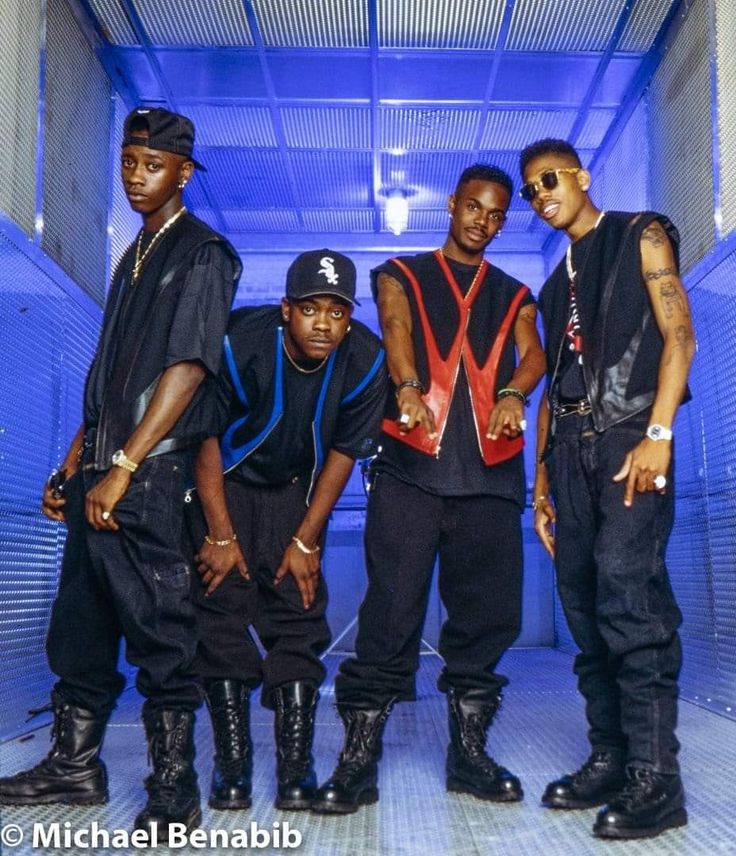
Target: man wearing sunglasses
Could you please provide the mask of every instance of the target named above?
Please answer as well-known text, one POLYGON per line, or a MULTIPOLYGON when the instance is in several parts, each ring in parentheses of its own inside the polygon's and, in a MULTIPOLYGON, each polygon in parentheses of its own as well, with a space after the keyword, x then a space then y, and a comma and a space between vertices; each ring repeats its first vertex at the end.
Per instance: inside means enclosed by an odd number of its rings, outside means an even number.
POLYGON ((536 309, 528 288, 484 260, 485 251, 501 229, 512 193, 511 178, 495 166, 475 165, 465 170, 448 202, 449 232, 441 250, 388 260, 372 272, 390 374, 396 386, 386 408, 380 452, 374 465, 365 534, 368 589, 360 611, 355 656, 343 663, 336 681, 337 706, 345 727, 345 744, 333 777, 319 790, 312 808, 322 813, 348 813, 378 799, 377 778, 383 728, 394 701, 412 700, 422 631, 435 561, 439 557, 439 589, 449 615, 440 634, 439 652, 445 661, 438 688, 447 694, 450 738, 447 760, 447 789, 498 802, 519 801, 523 795, 519 779, 485 754, 486 732, 497 710, 506 678, 497 672, 498 661, 520 632, 522 550, 520 517, 525 501, 522 444, 525 399, 543 375, 544 357, 535 326, 536 309))
POLYGON ((686 380, 695 345, 687 298, 678 274, 678 232, 666 217, 656 213, 600 212, 588 195, 591 178, 573 147, 563 140, 541 140, 521 152, 522 194, 542 220, 571 238, 566 254, 539 293, 547 357, 547 388, 540 407, 534 501, 536 532, 555 562, 560 597, 572 635, 581 651, 574 663, 580 692, 584 695, 592 753, 579 770, 549 784, 541 801, 550 808, 572 809, 603 805, 592 831, 601 838, 647 838, 687 822, 675 731, 681 650, 677 630, 682 618, 671 590, 664 559, 673 517, 672 426, 678 406, 688 397, 686 380))

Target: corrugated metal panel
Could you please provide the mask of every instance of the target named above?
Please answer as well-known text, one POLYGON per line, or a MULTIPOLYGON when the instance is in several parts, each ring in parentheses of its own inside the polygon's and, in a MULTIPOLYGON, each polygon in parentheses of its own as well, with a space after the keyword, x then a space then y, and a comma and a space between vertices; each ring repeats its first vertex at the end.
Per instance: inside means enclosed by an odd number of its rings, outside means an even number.
POLYGON ((422 150, 450 149, 455 150, 472 150, 477 133, 480 116, 479 110, 424 109, 403 109, 383 108, 380 113, 381 131, 381 146, 387 149, 422 150))
POLYGON ((692 6, 673 47, 666 54, 652 82, 649 116, 650 144, 650 174, 655 177, 651 190, 653 207, 671 217, 682 233, 681 257, 682 266, 685 271, 715 245, 711 100, 707 7, 704 1, 692 6))
POLYGON ((190 0, 177 4, 176 13, 168 0, 133 0, 149 37, 153 45, 190 46, 250 46, 254 43, 241 0, 190 0))
POLYGON ((0 139, 4 148, 0 162, 0 209, 8 215, 31 237, 34 231, 36 182, 36 140, 38 121, 40 22, 39 4, 29 4, 19 0, 4 0, 2 7, 3 38, 6 48, 0 52, 0 139))
POLYGON ((646 53, 649 49, 660 29, 668 12, 676 0, 638 0, 635 6, 620 42, 619 49, 623 51, 646 53))
POLYGON ((294 2, 290 0, 252 0, 264 42, 267 46, 284 47, 366 47, 368 43, 368 27, 367 4, 362 0, 312 0, 308 3, 294 2))
POLYGON ((736 228, 736 22, 734 18, 734 7, 731 0, 715 0, 718 104, 718 125, 720 156, 720 187, 722 226, 722 234, 727 234, 736 228))
POLYGON ((528 231, 533 225, 537 219, 536 215, 529 209, 525 210, 510 210, 507 215, 507 219, 503 227, 503 232, 512 231, 528 231))
POLYGON ((294 148, 339 149, 341 148, 368 149, 371 145, 371 111, 367 108, 287 107, 280 110, 287 146, 294 148))
MULTIPOLYGON (((448 212, 446 208, 428 209, 419 209, 413 208, 410 204, 409 215, 408 231, 421 232, 421 231, 436 232, 443 232, 447 230, 449 222, 448 212)), ((385 216, 382 220, 382 227, 386 232, 385 216)))
POLYGON ((120 0, 89 0, 91 6, 107 39, 113 44, 120 45, 134 45, 138 43, 135 33, 124 12, 120 0))
POLYGON ((106 288, 108 204, 110 197, 109 131, 112 118, 111 85, 65 3, 50 3, 47 7, 47 44, 44 169, 43 232, 43 249, 77 282, 95 299, 102 303, 106 288))
POLYGON ((252 210, 241 209, 237 210, 224 210, 222 213, 226 227, 229 232, 295 232, 299 230, 299 221, 295 210, 279 209, 266 209, 252 210))
POLYGON ((372 232, 373 228, 373 214, 372 209, 342 210, 307 210, 303 211, 304 229, 309 232, 358 233, 372 232))
POLYGON ((290 151, 287 156, 293 170, 299 177, 299 189, 304 207, 313 208, 325 207, 346 208, 354 208, 367 207, 369 203, 369 190, 372 180, 372 159, 369 152, 336 151, 332 152, 290 151))
POLYGON ((424 208, 431 207, 440 207, 446 204, 448 195, 453 191, 460 173, 470 162, 469 155, 458 153, 417 153, 412 151, 400 156, 383 153, 381 157, 381 178, 383 187, 399 187, 411 192, 410 205, 424 208))
POLYGON ((211 188, 216 188, 215 202, 224 208, 291 207, 295 205, 281 155, 278 151, 257 149, 213 148, 206 151, 206 158, 208 170, 205 180, 211 188))
POLYGON ((604 51, 626 0, 566 0, 562 3, 557 0, 516 0, 507 45, 508 50, 531 51, 604 51))
POLYGON ((232 105, 210 105, 190 104, 182 108, 183 112, 192 119, 195 125, 197 150, 201 151, 200 147, 211 146, 215 147, 232 146, 276 147, 277 143, 272 123, 270 110, 266 107, 247 107, 232 105))
POLYGON ((488 114, 481 142, 481 148, 500 150, 518 150, 536 140, 548 137, 567 138, 577 115, 574 110, 546 111, 538 110, 530 111, 492 109, 488 114))
POLYGON ((617 111, 611 110, 594 109, 590 111, 583 127, 578 137, 575 141, 577 147, 595 149, 601 144, 610 125, 616 115, 617 111))
POLYGON ((487 0, 483 2, 458 2, 454 0, 424 0, 420 3, 403 0, 383 0, 378 4, 378 37, 380 47, 404 48, 461 49, 490 50, 495 47, 504 7, 504 0, 487 0))
POLYGON ((81 400, 83 380, 96 342, 99 316, 91 317, 5 237, 0 237, 0 257, 3 273, 0 289, 0 398, 3 403, 0 424, 0 457, 3 485, 0 495, 0 658, 5 666, 0 687, 0 739, 25 720, 28 708, 46 700, 52 680, 46 664, 44 645, 50 607, 54 596, 65 529, 41 516, 39 506, 43 483, 51 468, 61 461, 69 441, 81 422, 81 400))

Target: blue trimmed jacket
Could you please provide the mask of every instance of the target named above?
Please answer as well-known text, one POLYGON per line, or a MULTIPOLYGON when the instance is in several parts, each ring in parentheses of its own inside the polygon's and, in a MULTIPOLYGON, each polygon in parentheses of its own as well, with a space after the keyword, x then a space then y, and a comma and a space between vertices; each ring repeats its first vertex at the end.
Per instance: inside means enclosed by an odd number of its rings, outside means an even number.
MULTIPOLYGON (((284 412, 283 381, 284 364, 283 331, 279 305, 237 309, 232 313, 225 341, 218 408, 220 444, 225 473, 235 471, 267 438, 276 427, 284 412)), ((311 416, 314 457, 311 478, 312 487, 332 445, 339 417, 349 408, 360 438, 352 448, 339 450, 357 459, 374 455, 388 389, 385 355, 379 339, 361 322, 352 320, 350 331, 337 349, 328 358, 315 411, 311 416)))

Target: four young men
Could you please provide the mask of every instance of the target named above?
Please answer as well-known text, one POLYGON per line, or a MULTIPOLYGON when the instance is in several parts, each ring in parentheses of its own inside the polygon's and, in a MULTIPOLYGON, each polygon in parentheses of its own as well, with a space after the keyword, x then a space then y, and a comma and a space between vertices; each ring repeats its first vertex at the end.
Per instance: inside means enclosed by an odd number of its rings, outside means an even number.
POLYGON ((565 141, 541 140, 521 153, 522 194, 540 217, 573 242, 540 294, 547 360, 537 334, 535 304, 527 288, 484 260, 484 252, 503 226, 512 193, 512 179, 495 167, 476 165, 463 172, 449 201, 450 231, 440 251, 389 260, 372 272, 387 360, 376 337, 352 318, 356 269, 347 257, 327 249, 301 254, 290 267, 282 305, 235 311, 222 341, 241 264, 230 244, 186 212, 180 194, 195 168, 192 123, 167 110, 139 108, 125 120, 121 174, 131 206, 143 216, 143 228, 115 273, 85 394, 84 421, 61 468, 66 477, 63 496, 48 486, 42 510, 70 530, 48 638, 49 663, 60 679, 54 689, 55 743, 49 755, 31 770, 0 780, 1 804, 99 803, 107 800, 106 770, 99 756, 106 722, 124 683, 116 664, 121 636, 145 701, 143 716, 154 768, 137 828, 198 825, 201 817, 193 745, 194 712, 204 692, 213 726, 216 759, 209 805, 225 810, 251 804, 252 745, 249 730, 249 693, 262 683, 262 704, 275 710, 278 808, 345 814, 378 799, 377 777, 384 725, 394 703, 411 699, 434 561, 438 558, 440 593, 448 614, 438 646, 445 663, 438 685, 448 698, 447 789, 502 803, 522 799, 521 781, 485 753, 486 735, 507 682, 496 666, 519 632, 522 564, 520 516, 526 502, 521 449, 527 397, 547 370, 547 386, 539 413, 534 503, 536 531, 555 561, 560 596, 579 653, 574 666, 586 704, 592 754, 578 771, 549 784, 542 801, 551 808, 583 808, 607 803, 593 827, 599 837, 646 837, 686 822, 675 735, 680 618, 663 562, 673 511, 671 426, 685 387, 694 342, 687 302, 677 271, 677 231, 661 214, 600 213, 588 196, 590 176, 565 141), (360 613, 355 657, 343 662, 336 684, 337 706, 345 727, 345 743, 332 778, 317 790, 311 752, 315 710, 325 670, 320 659, 330 640, 320 559, 328 518, 358 459, 373 455, 380 424, 382 431, 373 470, 365 536, 368 589, 360 613), (191 449, 196 490, 187 492, 187 536, 182 543, 182 502, 191 449), (266 653, 262 658, 248 629, 253 626, 266 653), (187 559, 199 570, 191 585, 187 559))

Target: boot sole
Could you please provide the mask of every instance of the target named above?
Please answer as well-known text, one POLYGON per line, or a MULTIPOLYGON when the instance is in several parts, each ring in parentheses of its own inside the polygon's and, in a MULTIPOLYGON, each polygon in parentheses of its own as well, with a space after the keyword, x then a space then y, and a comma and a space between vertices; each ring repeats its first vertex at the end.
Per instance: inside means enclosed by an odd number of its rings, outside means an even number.
POLYGON ((364 791, 359 795, 355 802, 348 803, 328 802, 313 802, 311 805, 311 810, 319 814, 331 814, 342 815, 356 813, 361 806, 375 804, 379 798, 379 790, 377 788, 364 791))
MULTIPOLYGON (((202 810, 198 808, 194 813, 189 816, 185 821, 177 821, 176 822, 186 824, 186 834, 201 826, 202 818, 202 810)), ((160 845, 166 846, 168 843, 168 828, 169 824, 167 823, 160 826, 158 833, 158 841, 160 845)), ((176 821, 170 821, 169 823, 172 823, 176 821)))
POLYGON ((613 791, 607 794, 593 800, 579 800, 571 799, 549 800, 541 799, 541 805, 547 808, 555 810, 580 810, 598 807, 604 805, 617 793, 613 791))
POLYGON ((663 819, 655 826, 638 829, 632 828, 619 828, 594 825, 593 834, 602 839, 612 840, 617 839, 624 839, 628 840, 654 837, 668 830, 685 826, 688 822, 687 811, 683 808, 669 815, 663 819))
POLYGON ((53 794, 19 797, 4 795, 0 795, 0 805, 19 806, 26 806, 60 804, 78 806, 85 806, 104 805, 108 803, 109 797, 108 793, 91 795, 68 794, 53 794))
POLYGON ((281 799, 277 799, 274 803, 275 808, 279 810, 296 811, 309 810, 312 806, 312 800, 310 799, 293 800, 281 799))
POLYGON ((447 779, 446 788, 448 792, 472 795, 477 798, 486 801, 505 803, 510 802, 518 802, 522 800, 524 795, 523 791, 504 793, 490 794, 473 787, 456 779, 447 779))

